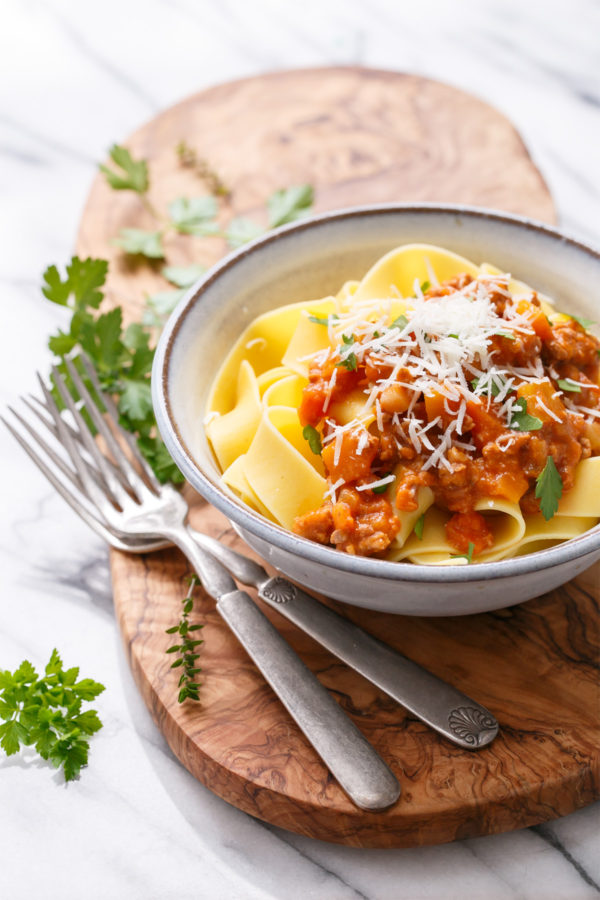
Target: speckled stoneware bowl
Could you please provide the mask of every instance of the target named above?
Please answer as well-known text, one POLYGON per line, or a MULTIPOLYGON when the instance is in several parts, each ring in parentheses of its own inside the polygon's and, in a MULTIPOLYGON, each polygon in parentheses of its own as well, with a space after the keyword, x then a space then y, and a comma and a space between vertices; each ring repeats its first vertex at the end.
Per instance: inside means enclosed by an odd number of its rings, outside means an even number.
POLYGON ((243 329, 258 315, 283 304, 335 294, 347 279, 360 279, 377 259, 397 245, 416 241, 440 245, 478 262, 489 261, 554 298, 558 308, 600 319, 600 253, 540 223, 472 207, 383 205, 346 210, 316 217, 271 233, 225 258, 189 291, 169 320, 157 350, 153 373, 153 397, 159 428, 169 450, 187 479, 203 496, 226 515, 250 546, 280 571, 305 586, 350 604, 396 613, 433 616, 471 614, 514 605, 565 583, 600 558, 600 526, 569 542, 520 558, 460 567, 423 566, 350 556, 287 532, 246 507, 222 482, 202 426, 208 392, 220 365, 243 329))

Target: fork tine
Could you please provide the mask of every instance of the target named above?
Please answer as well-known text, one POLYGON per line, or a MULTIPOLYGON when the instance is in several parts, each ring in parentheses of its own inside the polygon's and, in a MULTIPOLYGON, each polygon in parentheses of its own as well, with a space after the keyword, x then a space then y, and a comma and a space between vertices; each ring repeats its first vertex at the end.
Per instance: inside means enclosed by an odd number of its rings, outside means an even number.
MULTIPOLYGON (((65 359, 66 365, 76 387, 88 413, 105 442, 115 461, 114 471, 120 478, 126 487, 130 488, 136 495, 141 490, 148 490, 148 486, 129 460, 116 440, 114 434, 108 426, 81 377, 71 360, 65 359)), ((104 403, 105 398, 101 393, 100 398, 104 403)), ((107 458, 102 456, 105 463, 107 458)))
MULTIPOLYGON (((46 444, 32 426, 13 409, 9 407, 11 411, 44 449, 61 471, 85 494, 85 490, 77 476, 56 453, 50 445, 46 444)), ((60 436, 53 418, 48 419, 41 411, 49 412, 47 406, 37 397, 32 395, 31 399, 24 396, 20 398, 22 402, 42 423, 60 444, 60 436), (35 400, 35 404, 30 401, 35 400)), ((65 426, 75 440, 80 440, 79 433, 63 420, 65 426)), ((90 468, 90 475, 96 480, 101 480, 100 475, 90 468)), ((111 466, 116 473, 117 469, 111 466)))
MULTIPOLYGON (((83 491, 81 482, 70 466, 68 466, 55 450, 44 440, 26 419, 19 414, 11 405, 7 407, 20 424, 32 437, 44 451, 54 464, 73 484, 78 490, 83 491)), ((56 435, 56 430, 51 426, 49 422, 44 421, 44 424, 56 435)), ((30 409, 39 415, 35 409, 27 403, 30 409)), ((27 399, 21 398, 25 404, 27 399)), ((13 436, 17 435, 12 430, 13 436)), ((8 427, 6 420, 3 420, 8 427)))
POLYGON ((105 407, 107 412, 111 418, 115 427, 120 435, 127 444, 135 459, 142 469, 151 485, 157 491, 161 491, 161 485, 150 466, 141 453, 132 434, 125 430, 119 423, 119 412, 114 402, 110 396, 103 392, 93 365, 85 352, 81 350, 80 358, 93 385, 95 390, 105 407))
MULTIPOLYGON (((56 367, 52 365, 51 369, 54 381, 63 401, 73 417, 84 446, 96 465, 101 474, 112 500, 121 506, 130 499, 121 485, 110 470, 105 457, 97 445, 81 413, 77 408, 61 374, 56 367)), ((72 439, 67 449, 74 462, 73 452, 80 456, 72 439)), ((86 477, 82 477, 83 484, 87 486, 89 476, 86 471, 86 477)), ((59 418, 62 424, 62 417, 59 412, 59 418)))
MULTIPOLYGON (((55 473, 42 456, 32 447, 12 424, 1 415, 0 419, 3 423, 55 489, 79 516, 98 534, 110 543, 114 542, 113 537, 103 523, 90 512, 83 502, 85 495, 80 494, 80 487, 76 485, 77 493, 66 485, 55 473)), ((19 421, 23 421, 19 415, 11 407, 11 411, 19 421)), ((48 448, 41 441, 46 452, 48 448)), ((54 455, 49 456, 55 462, 54 455)), ((74 479, 71 475, 71 479, 74 484, 74 479)), ((35 437, 39 442, 39 437, 35 437)))
MULTIPOLYGON (((60 440, 65 447, 76 469, 77 473, 86 492, 94 504, 100 507, 107 501, 114 505, 119 505, 107 485, 98 481, 94 481, 71 432, 61 414, 50 392, 45 385, 41 375, 37 373, 39 383, 46 402, 46 407, 50 412, 54 420, 60 440)), ((72 399, 64 386, 58 374, 57 388, 60 383, 68 398, 67 400, 61 390, 61 394, 68 407, 74 407, 72 399)), ((88 430, 84 423, 84 429, 81 438, 88 430)))

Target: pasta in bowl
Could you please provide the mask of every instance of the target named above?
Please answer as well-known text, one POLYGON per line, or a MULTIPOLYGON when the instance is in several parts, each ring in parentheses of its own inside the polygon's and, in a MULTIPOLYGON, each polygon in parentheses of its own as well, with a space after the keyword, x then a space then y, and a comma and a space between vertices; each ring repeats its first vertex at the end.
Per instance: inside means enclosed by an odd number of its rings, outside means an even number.
POLYGON ((600 342, 586 328, 587 320, 559 313, 547 298, 488 263, 480 265, 440 247, 416 243, 391 250, 358 281, 347 282, 335 296, 283 306, 260 316, 246 328, 218 373, 208 403, 204 426, 227 485, 257 512, 304 537, 351 554, 433 565, 494 561, 545 548, 588 531, 600 519, 600 342))
POLYGON ((591 286, 598 283, 600 259, 596 252, 544 226, 500 214, 466 208, 385 206, 343 211, 287 227, 231 255, 190 291, 170 320, 156 354, 153 389, 157 421, 169 449, 191 484, 228 516, 250 546, 291 578, 346 602, 405 614, 452 615, 495 609, 536 596, 569 579, 600 558, 597 340, 587 320, 596 317, 591 286))

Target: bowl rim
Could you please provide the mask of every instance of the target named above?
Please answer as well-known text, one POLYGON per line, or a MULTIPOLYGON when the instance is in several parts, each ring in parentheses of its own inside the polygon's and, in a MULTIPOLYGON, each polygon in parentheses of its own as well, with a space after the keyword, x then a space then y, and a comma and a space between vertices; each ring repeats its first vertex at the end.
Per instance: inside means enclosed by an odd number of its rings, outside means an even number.
POLYGON ((349 574, 379 578, 392 581, 440 584, 444 582, 479 582, 530 574, 540 569, 561 566, 600 549, 600 532, 598 526, 580 536, 566 540, 550 548, 519 557, 462 566, 424 565, 348 555, 296 535, 227 496, 204 475, 179 430, 169 397, 169 387, 172 356, 177 338, 189 313, 202 298, 203 293, 224 273, 248 256, 298 233, 327 223, 359 217, 404 213, 454 213, 466 217, 504 222, 555 238, 578 249, 600 261, 600 250, 563 231, 531 218, 487 208, 460 204, 422 202, 370 204, 340 209, 316 215, 281 227, 257 238, 222 258, 188 290, 166 323, 157 346, 152 373, 152 397, 159 431, 170 453, 185 477, 202 496, 242 529, 248 531, 263 541, 293 555, 349 574))

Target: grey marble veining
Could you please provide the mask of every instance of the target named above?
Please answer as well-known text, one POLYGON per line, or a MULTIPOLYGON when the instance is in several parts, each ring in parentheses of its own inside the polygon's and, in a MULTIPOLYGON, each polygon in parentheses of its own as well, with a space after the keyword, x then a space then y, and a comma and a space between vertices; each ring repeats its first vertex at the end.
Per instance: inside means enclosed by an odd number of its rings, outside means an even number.
MULTIPOLYGON (((0 405, 35 387, 34 369, 48 367, 47 334, 65 321, 64 312, 43 300, 37 286, 46 264, 67 261, 95 165, 112 142, 123 138, 159 109, 212 83, 284 67, 359 64, 414 72, 454 84, 491 102, 515 122, 553 191, 564 227, 583 238, 600 244, 600 5, 594 0, 454 0, 424 0, 412 4, 383 0, 308 0, 295 4, 271 0, 109 0, 97 5, 69 0, 3 0, 0 57, 0 284, 2 307, 0 405)), ((15 900, 124 900, 285 898, 289 900, 453 900, 467 896, 492 900, 582 900, 600 895, 599 804, 537 828, 443 846, 397 851, 359 850, 320 843, 259 823, 218 799, 186 772, 172 755, 137 694, 114 623, 106 550, 52 491, 3 429, 0 433, 2 517, 0 523, 0 668, 13 668, 25 657, 42 666, 56 644, 67 662, 108 686, 97 702, 105 727, 92 741, 89 769, 71 786, 30 753, 0 761, 0 897, 15 900)))

